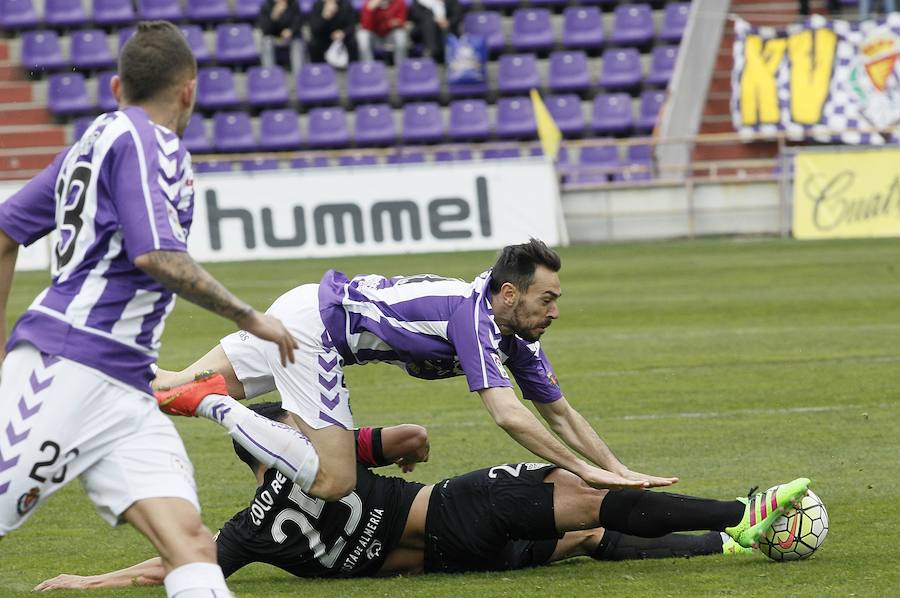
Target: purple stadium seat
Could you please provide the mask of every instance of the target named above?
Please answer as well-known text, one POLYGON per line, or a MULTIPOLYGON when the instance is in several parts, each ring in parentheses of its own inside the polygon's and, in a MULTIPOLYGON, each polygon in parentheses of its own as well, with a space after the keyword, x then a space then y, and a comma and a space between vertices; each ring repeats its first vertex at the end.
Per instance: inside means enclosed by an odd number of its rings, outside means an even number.
POLYGON ((569 3, 568 0, 530 0, 529 5, 532 6, 560 7, 567 5, 569 3))
POLYGON ((250 106, 258 108, 265 107, 278 107, 287 105, 289 101, 287 78, 282 68, 276 65, 271 67, 251 67, 247 72, 247 99, 250 106))
POLYGON ((195 22, 213 22, 226 20, 231 17, 231 12, 229 4, 227 0, 187 0, 187 16, 190 21, 195 22))
POLYGON ((316 168, 329 167, 330 163, 328 158, 324 156, 315 156, 313 157, 302 157, 291 160, 290 164, 291 168, 296 169, 316 168))
POLYGON ((46 0, 44 8, 44 21, 46 25, 53 27, 78 27, 84 25, 89 21, 83 7, 81 0, 46 0))
POLYGON ((300 11, 303 15, 307 15, 312 12, 312 9, 315 3, 315 0, 299 0, 300 11))
POLYGON ((182 141, 187 150, 193 153, 209 153, 213 151, 213 147, 207 133, 204 119, 200 115, 194 114, 190 120, 182 136, 182 141))
POLYGON ((80 73, 53 74, 48 80, 48 109, 52 114, 65 116, 89 112, 95 110, 95 104, 89 99, 84 76, 80 73))
POLYGON ((256 150, 257 144, 253 134, 252 125, 249 115, 245 112, 219 112, 214 115, 213 122, 213 141, 215 149, 222 152, 248 152, 256 150))
POLYGON ((97 79, 97 106, 101 112, 109 112, 114 111, 118 108, 118 104, 112 92, 110 83, 112 78, 116 75, 116 71, 105 71, 98 74, 97 79))
POLYGON ((94 116, 86 116, 84 117, 80 117, 74 120, 73 125, 73 136, 72 141, 73 143, 80 139, 91 125, 96 117, 94 116))
POLYGON ((329 64, 303 64, 298 72, 296 83, 297 98, 300 103, 309 105, 316 104, 330 104, 337 103, 339 96, 338 86, 335 71, 329 64))
POLYGON ((602 67, 598 85, 609 91, 627 90, 634 91, 640 86, 642 79, 640 55, 636 48, 616 48, 605 51, 602 58, 602 67))
POLYGON ((678 50, 678 46, 655 46, 652 51, 651 58, 651 63, 649 73, 645 81, 646 84, 658 87, 666 87, 670 81, 677 57, 678 50))
POLYGON ((70 38, 71 42, 70 53, 71 62, 75 68, 87 70, 114 67, 117 61, 110 51, 106 35, 101 29, 83 29, 72 32, 70 38))
POLYGON ((637 162, 653 162, 653 151, 650 145, 638 144, 636 145, 628 145, 626 151, 626 156, 628 161, 637 162))
POLYGON ((254 64, 259 62, 259 53, 254 39, 252 26, 246 23, 239 23, 235 24, 221 24, 216 27, 216 58, 219 64, 233 65, 242 64, 254 64))
POLYGON ((138 0, 138 14, 141 20, 159 20, 180 21, 183 17, 183 12, 179 0, 138 0))
POLYGON ((498 76, 498 91, 502 94, 509 95, 527 93, 533 88, 539 89, 541 85, 536 59, 533 54, 504 54, 499 57, 498 76))
POLYGON ((433 143, 441 141, 446 133, 440 106, 434 102, 406 103, 403 108, 403 129, 402 134, 404 143, 433 143))
POLYGON ((651 162, 641 161, 628 161, 621 164, 619 168, 613 173, 613 181, 619 181, 623 182, 630 181, 645 181, 654 179, 653 166, 651 162))
POLYGON ((451 98, 481 98, 486 96, 489 92, 489 90, 487 82, 481 83, 447 83, 447 90, 451 98))
POLYGON ((474 11, 466 14, 464 18, 463 28, 466 34, 480 36, 485 38, 488 48, 491 53, 495 53, 501 50, 505 45, 505 41, 500 16, 497 12, 474 11))
POLYGON ((355 153, 356 154, 343 155, 338 158, 338 166, 346 167, 361 166, 369 166, 378 164, 377 159, 374 155, 355 153))
POLYGON ((316 148, 335 147, 345 147, 351 144, 345 114, 342 108, 326 107, 320 107, 310 110, 308 120, 308 146, 316 148))
POLYGON ((678 43, 681 39, 689 16, 690 6, 690 2, 677 2, 666 4, 661 30, 659 34, 659 39, 664 42, 671 43, 678 43))
POLYGON ((551 50, 555 43, 555 38, 549 10, 544 8, 537 8, 533 9, 519 9, 514 12, 511 39, 512 46, 519 51, 539 52, 551 50))
POLYGON ((548 86, 552 93, 563 93, 570 92, 581 93, 590 89, 591 83, 586 54, 582 51, 557 51, 550 54, 548 86))
POLYGON ((519 147, 495 147, 484 150, 481 157, 486 160, 501 159, 509 159, 521 157, 521 152, 519 147))
POLYGON ((641 94, 638 116, 635 125, 636 131, 640 133, 651 133, 656 124, 658 116, 666 97, 666 92, 657 90, 648 90, 641 94))
POLYGON ((21 60, 22 67, 27 71, 54 70, 68 66, 67 61, 63 58, 58 35, 55 31, 47 30, 45 31, 30 31, 23 33, 21 37, 22 41, 21 60))
POLYGON ((257 158, 249 160, 244 160, 240 162, 240 170, 246 172, 254 172, 261 171, 278 170, 280 166, 279 164, 279 160, 270 158, 257 158))
POLYGON ((396 81, 398 96, 405 101, 410 100, 437 99, 440 93, 440 84, 436 63, 430 58, 404 60, 397 68, 396 81))
POLYGON ((452 101, 449 108, 450 114, 448 132, 451 140, 458 141, 477 141, 487 139, 491 132, 487 107, 485 100, 475 99, 452 101))
POLYGON ((93 5, 93 20, 96 25, 101 26, 119 26, 133 23, 136 19, 136 15, 131 0, 94 0, 93 5))
POLYGON ((420 152, 398 152, 387 156, 387 164, 409 164, 422 163, 426 162, 424 153, 420 152))
POLYGON ((496 124, 495 128, 497 137, 501 139, 534 139, 537 134, 535 118, 531 99, 526 96, 510 98, 502 98, 498 100, 497 105, 496 124))
POLYGON ((241 20, 248 20, 255 21, 259 14, 264 0, 240 0, 235 2, 235 17, 241 20))
POLYGON ((613 45, 624 46, 646 46, 651 43, 654 35, 654 28, 652 12, 649 4, 621 4, 616 7, 613 28, 610 41, 613 45))
POLYGON ((210 110, 231 109, 236 107, 240 104, 231 70, 226 67, 205 67, 199 69, 197 81, 197 92, 196 107, 201 110, 210 110))
POLYGON ((386 104, 368 104, 358 106, 355 110, 355 140, 357 145, 362 147, 373 146, 385 146, 392 145, 397 140, 392 108, 386 104))
POLYGON ((586 128, 585 120, 579 96, 572 94, 549 96, 546 100, 547 107, 564 137, 569 138, 574 138, 583 136, 586 128))
POLYGON ((619 165, 618 150, 616 146, 592 146, 582 147, 580 151, 579 163, 580 167, 576 172, 573 178, 573 182, 582 183, 603 183, 608 182, 611 176, 619 165))
POLYGON ((117 35, 118 41, 118 49, 120 53, 126 43, 136 32, 136 26, 129 26, 119 30, 117 35))
POLYGON ((347 87, 347 98, 354 103, 387 101, 390 92, 390 88, 385 63, 378 61, 352 62, 348 68, 346 81, 347 87))
POLYGON ((206 44, 202 29, 199 25, 191 24, 181 26, 181 30, 193 52, 198 64, 203 65, 212 63, 214 59, 206 44))
POLYGON ((35 10, 31 0, 0 0, 0 29, 25 29, 35 27, 41 22, 35 10))
POLYGON ((272 109, 262 111, 259 118, 260 130, 260 140, 259 147, 264 150, 274 151, 281 150, 291 150, 300 148, 303 142, 297 113, 291 109, 272 109))
POLYGON ((628 135, 632 130, 634 125, 631 100, 630 96, 624 93, 615 93, 613 94, 600 94, 595 97, 593 107, 592 128, 596 135, 628 135))
POLYGON ((231 160, 208 160, 206 161, 197 163, 194 168, 195 173, 215 173, 232 172, 234 164, 231 160))
POLYGON ((473 154, 472 149, 462 148, 460 149, 449 149, 439 150, 435 152, 434 156, 436 162, 461 161, 471 161, 473 158, 473 154))
POLYGON ((596 49, 602 47, 605 41, 602 17, 599 9, 595 7, 572 6, 565 10, 563 19, 562 44, 568 49, 596 49))
POLYGON ((481 0, 481 5, 486 9, 497 11, 501 11, 517 7, 521 5, 521 0, 481 0))

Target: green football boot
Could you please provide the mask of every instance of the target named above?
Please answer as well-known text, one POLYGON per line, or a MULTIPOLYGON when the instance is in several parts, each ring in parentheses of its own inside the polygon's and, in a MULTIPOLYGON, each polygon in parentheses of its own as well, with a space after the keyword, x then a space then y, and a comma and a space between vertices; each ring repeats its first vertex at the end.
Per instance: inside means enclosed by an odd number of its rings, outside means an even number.
POLYGON ((737 543, 733 538, 729 537, 723 542, 722 551, 725 556, 729 556, 753 554, 755 549, 750 548, 746 548, 737 543))
POLYGON ((808 478, 799 478, 791 482, 771 488, 764 492, 757 493, 748 499, 740 497, 736 500, 743 502, 746 506, 743 518, 736 526, 726 528, 725 532, 741 546, 745 548, 755 547, 760 539, 776 520, 789 510, 793 506, 807 493, 810 482, 808 478))

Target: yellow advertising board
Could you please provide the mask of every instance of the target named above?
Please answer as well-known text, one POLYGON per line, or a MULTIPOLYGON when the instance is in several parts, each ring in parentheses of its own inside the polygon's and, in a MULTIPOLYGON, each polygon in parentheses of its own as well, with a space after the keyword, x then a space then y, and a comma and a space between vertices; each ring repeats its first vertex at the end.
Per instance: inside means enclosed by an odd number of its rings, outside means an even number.
POLYGON ((884 237, 900 236, 900 149, 873 149, 863 151, 803 152, 796 155, 793 200, 793 236, 799 239, 884 237))

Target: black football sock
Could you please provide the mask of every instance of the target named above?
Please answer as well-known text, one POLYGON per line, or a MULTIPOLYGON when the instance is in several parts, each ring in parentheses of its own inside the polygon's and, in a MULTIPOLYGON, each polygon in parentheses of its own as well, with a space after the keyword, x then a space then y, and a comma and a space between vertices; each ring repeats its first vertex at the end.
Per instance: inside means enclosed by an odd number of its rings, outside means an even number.
POLYGON ((637 559, 681 557, 688 557, 722 553, 723 539, 720 532, 709 532, 705 534, 670 534, 655 538, 644 538, 623 534, 610 530, 606 530, 599 544, 591 555, 594 560, 610 561, 637 559))
POLYGON ((721 501, 659 492, 624 489, 610 491, 603 500, 599 513, 599 526, 626 534, 652 538, 678 531, 707 530, 723 530, 740 522, 745 510, 745 505, 738 501, 721 501))

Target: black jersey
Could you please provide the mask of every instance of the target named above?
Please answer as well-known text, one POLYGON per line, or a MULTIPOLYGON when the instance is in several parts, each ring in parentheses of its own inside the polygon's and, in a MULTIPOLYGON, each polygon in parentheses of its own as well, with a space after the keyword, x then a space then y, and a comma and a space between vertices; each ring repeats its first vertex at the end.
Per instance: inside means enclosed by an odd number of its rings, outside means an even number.
POLYGON ((375 475, 362 465, 357 465, 357 485, 355 491, 336 502, 328 502, 308 496, 282 474, 274 469, 268 471, 250 506, 237 514, 224 525, 217 537, 218 560, 226 577, 249 563, 260 562, 271 564, 299 577, 353 577, 374 575, 381 567, 388 553, 395 548, 401 537, 414 498, 423 485, 398 478, 375 475))

